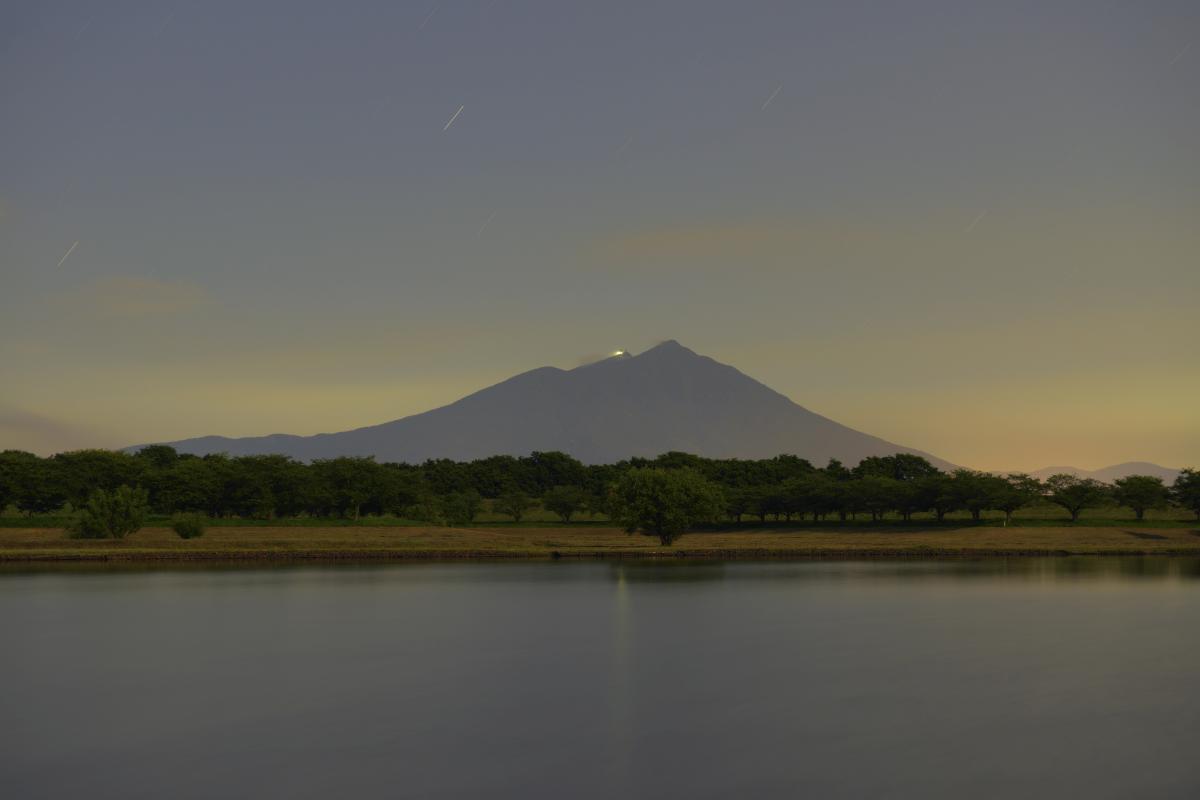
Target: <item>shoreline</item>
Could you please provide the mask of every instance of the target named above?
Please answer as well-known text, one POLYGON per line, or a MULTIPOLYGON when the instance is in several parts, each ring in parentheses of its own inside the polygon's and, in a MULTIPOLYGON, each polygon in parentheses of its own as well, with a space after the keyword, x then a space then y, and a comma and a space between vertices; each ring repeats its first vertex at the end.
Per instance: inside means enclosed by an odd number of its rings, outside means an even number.
POLYGON ((78 540, 68 538, 62 529, 0 529, 0 564, 148 564, 240 562, 256 564, 445 561, 580 561, 921 560, 955 560, 989 558, 1052 558, 1078 556, 1167 557, 1200 556, 1200 529, 1088 527, 962 528, 884 532, 776 529, 738 532, 698 532, 686 534, 668 547, 653 538, 627 534, 615 528, 561 526, 492 528, 306 527, 210 528, 201 539, 181 540, 165 527, 145 528, 123 540, 78 540))
POLYGON ((221 551, 73 552, 48 552, 28 551, 0 552, 0 564, 51 564, 260 563, 264 564, 298 562, 309 563, 467 561, 683 561, 743 561, 880 560, 967 560, 985 558, 1154 557, 1200 557, 1200 549, 1146 549, 1102 550, 967 548, 958 549, 878 548, 805 548, 783 549, 738 548, 704 550, 552 551, 376 550, 221 551))

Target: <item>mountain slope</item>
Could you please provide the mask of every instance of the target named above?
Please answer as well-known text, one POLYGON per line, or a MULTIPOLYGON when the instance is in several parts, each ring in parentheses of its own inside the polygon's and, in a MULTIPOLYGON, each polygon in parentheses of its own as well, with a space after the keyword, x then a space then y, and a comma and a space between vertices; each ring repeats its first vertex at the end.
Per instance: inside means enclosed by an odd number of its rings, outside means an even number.
POLYGON ((654 456, 674 449, 711 457, 765 458, 788 452, 823 465, 831 456, 853 465, 866 456, 905 452, 924 456, 945 469, 952 465, 925 453, 861 433, 809 411, 730 366, 699 355, 671 340, 636 356, 621 355, 571 370, 545 367, 526 372, 440 408, 387 423, 339 433, 305 436, 277 435, 243 438, 205 437, 168 443, 185 453, 227 452, 232 455, 282 453, 306 460, 344 455, 374 455, 380 461, 420 462, 428 458, 474 459, 497 454, 523 455, 536 450, 562 450, 588 463, 608 463, 634 456, 654 456))

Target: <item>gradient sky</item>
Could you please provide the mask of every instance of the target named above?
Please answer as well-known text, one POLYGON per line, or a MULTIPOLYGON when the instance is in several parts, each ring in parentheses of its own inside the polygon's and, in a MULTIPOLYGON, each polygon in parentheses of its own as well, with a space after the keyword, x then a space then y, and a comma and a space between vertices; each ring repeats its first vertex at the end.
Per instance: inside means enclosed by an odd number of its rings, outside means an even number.
POLYGON ((854 427, 976 468, 1017 469, 1148 460, 1175 467, 1200 464, 1200 2, 1172 2, 595 2, 459 0, 408 2, 13 2, 0 10, 0 445, 43 452, 214 434, 309 433, 347 429, 425 410, 536 365, 572 366, 618 347, 638 351, 668 337, 734 365, 811 409, 854 427))

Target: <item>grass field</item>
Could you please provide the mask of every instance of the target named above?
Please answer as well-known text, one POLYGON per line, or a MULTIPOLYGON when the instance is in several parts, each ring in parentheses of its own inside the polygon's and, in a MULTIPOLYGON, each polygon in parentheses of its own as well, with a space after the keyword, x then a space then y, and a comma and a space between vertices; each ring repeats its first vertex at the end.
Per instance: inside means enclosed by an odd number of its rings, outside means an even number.
POLYGON ((963 557, 997 555, 1107 555, 1200 554, 1200 527, 1108 526, 948 527, 936 528, 882 526, 848 529, 791 527, 701 532, 686 534, 670 547, 662 547, 655 538, 628 534, 604 524, 573 525, 501 525, 464 528, 404 526, 212 526, 201 539, 182 540, 166 527, 147 527, 123 540, 72 540, 59 528, 7 528, 0 530, 0 562, 82 560, 123 562, 220 560, 506 558, 633 558, 674 557, 724 559, 834 557, 857 558, 919 557, 963 557))

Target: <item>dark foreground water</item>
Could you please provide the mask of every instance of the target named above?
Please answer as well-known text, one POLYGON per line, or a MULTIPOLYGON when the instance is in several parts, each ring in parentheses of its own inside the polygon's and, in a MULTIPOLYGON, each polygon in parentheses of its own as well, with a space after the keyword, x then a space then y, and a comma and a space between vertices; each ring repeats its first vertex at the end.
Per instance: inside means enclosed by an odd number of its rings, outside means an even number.
POLYGON ((1200 798, 1200 563, 1186 559, 1046 559, 966 563, 494 564, 483 563, 280 569, 0 574, 0 794, 7 798, 366 797, 969 797, 1200 798))

